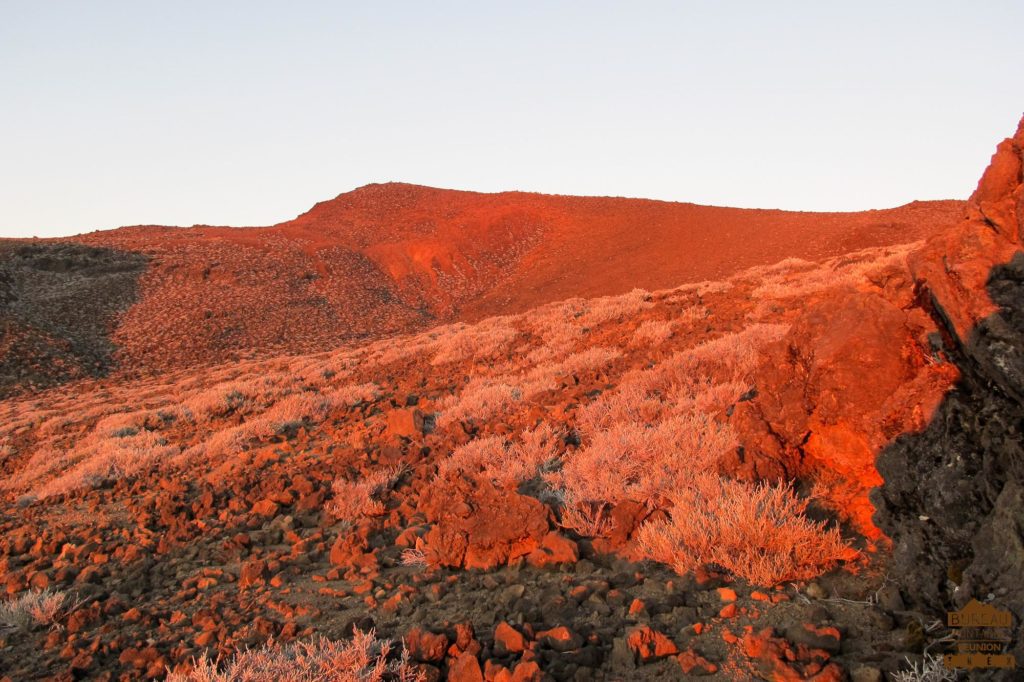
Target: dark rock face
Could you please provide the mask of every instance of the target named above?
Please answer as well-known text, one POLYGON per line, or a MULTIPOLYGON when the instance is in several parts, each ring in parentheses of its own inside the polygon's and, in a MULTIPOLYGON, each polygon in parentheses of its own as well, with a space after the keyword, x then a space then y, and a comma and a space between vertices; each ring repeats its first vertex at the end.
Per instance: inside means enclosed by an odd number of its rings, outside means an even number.
POLYGON ((38 243, 11 242, 0 245, 0 398, 27 387, 46 387, 72 379, 105 374, 112 367, 114 347, 109 336, 118 314, 137 299, 139 277, 146 266, 146 258, 140 254, 60 242, 38 243))
POLYGON ((958 366, 962 376, 922 432, 902 436, 880 454, 876 466, 886 483, 872 492, 876 522, 894 542, 893 575, 910 607, 930 612, 945 620, 942 612, 959 608, 974 598, 1014 612, 1014 655, 1024 662, 1024 642, 1020 637, 1024 620, 1024 254, 1020 247, 1024 222, 1024 179, 1021 171, 1024 154, 1024 120, 1015 138, 1002 144, 973 198, 960 233, 935 240, 947 248, 941 258, 927 262, 927 250, 917 266, 917 285, 921 301, 943 332, 945 356, 958 366), (970 295, 979 272, 987 272, 987 281, 970 295))
POLYGON ((949 352, 964 374, 955 391, 949 393, 925 432, 903 436, 881 454, 876 464, 886 483, 873 494, 877 522, 896 543, 894 561, 906 574, 903 588, 913 602, 940 610, 971 596, 982 598, 995 589, 1000 567, 977 561, 982 558, 1017 564, 1017 573, 1007 575, 1019 592, 1019 615, 1024 616, 1024 575, 1020 571, 1021 556, 1013 557, 1010 548, 1021 545, 1020 525, 1024 520, 1021 490, 1024 478, 1024 405, 1016 396, 1021 386, 1010 379, 1024 370, 1020 349, 1024 348, 1024 256, 1019 256, 1010 264, 993 272, 990 290, 1006 311, 984 321, 969 344, 949 352), (998 524, 1004 525, 1015 517, 1019 526, 1013 532, 1003 527, 1003 537, 992 537, 998 524), (998 556, 1004 548, 1012 556, 998 556), (973 595, 961 594, 970 587, 973 595))

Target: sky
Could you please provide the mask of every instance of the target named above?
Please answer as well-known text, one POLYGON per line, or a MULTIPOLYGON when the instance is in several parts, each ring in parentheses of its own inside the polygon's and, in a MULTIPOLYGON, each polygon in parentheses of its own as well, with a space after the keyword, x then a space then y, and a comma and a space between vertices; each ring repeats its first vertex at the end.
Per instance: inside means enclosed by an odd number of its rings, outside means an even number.
POLYGON ((65 235, 134 224, 269 225, 292 218, 318 202, 371 182, 401 181, 457 189, 640 197, 718 205, 806 210, 856 210, 891 207, 917 199, 967 198, 998 143, 1013 132, 1024 110, 1024 4, 1018 0, 973 2, 455 2, 72 1, 0 0, 0 237, 65 235))

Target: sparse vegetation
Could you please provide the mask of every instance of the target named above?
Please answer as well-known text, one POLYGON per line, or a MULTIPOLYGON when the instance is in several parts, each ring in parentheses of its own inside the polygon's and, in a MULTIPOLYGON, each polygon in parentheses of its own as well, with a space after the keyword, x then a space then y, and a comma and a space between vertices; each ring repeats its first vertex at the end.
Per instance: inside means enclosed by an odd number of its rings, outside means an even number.
POLYGON ((71 601, 67 593, 48 589, 25 591, 16 598, 6 601, 0 602, 0 624, 25 630, 29 629, 35 626, 54 626, 60 617, 71 605, 71 601))
POLYGON ((837 530, 810 520, 805 516, 807 501, 799 499, 789 487, 724 480, 710 471, 690 476, 686 483, 668 492, 671 505, 668 519, 646 523, 638 532, 638 541, 645 554, 654 560, 671 565, 680 575, 705 565, 720 566, 753 584, 774 585, 784 581, 809 579, 852 557, 852 552, 843 542, 837 530))
POLYGON ((379 470, 370 475, 355 481, 340 480, 335 482, 332 487, 334 497, 327 507, 327 511, 337 520, 354 521, 363 516, 375 516, 385 513, 386 505, 382 497, 394 487, 408 468, 402 465, 379 470))
POLYGON ((377 639, 373 633, 356 630, 351 640, 337 642, 323 638, 283 645, 270 643, 259 649, 241 652, 223 666, 205 656, 196 661, 193 670, 187 673, 173 673, 167 678, 171 682, 276 682, 284 680, 330 682, 421 682, 426 677, 414 669, 404 652, 397 661, 388 661, 394 647, 390 641, 377 639))

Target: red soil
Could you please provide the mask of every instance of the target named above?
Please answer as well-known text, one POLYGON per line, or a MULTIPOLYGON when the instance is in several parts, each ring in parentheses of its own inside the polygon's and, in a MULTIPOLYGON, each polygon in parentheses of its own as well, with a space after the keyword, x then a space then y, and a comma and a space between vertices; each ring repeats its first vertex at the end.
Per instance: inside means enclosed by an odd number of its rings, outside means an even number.
POLYGON ((519 193, 481 194, 394 183, 367 186, 319 204, 294 220, 266 228, 187 227, 131 227, 79 236, 74 240, 151 254, 151 267, 143 279, 142 299, 124 317, 115 335, 126 367, 156 369, 214 362, 246 355, 324 350, 346 342, 418 330, 438 322, 520 312, 550 301, 624 293, 634 287, 655 290, 695 281, 724 278, 750 266, 773 263, 789 256, 817 260, 862 248, 916 241, 955 221, 962 211, 961 201, 917 202, 893 209, 855 213, 815 213, 733 209, 634 199, 571 197, 519 193))

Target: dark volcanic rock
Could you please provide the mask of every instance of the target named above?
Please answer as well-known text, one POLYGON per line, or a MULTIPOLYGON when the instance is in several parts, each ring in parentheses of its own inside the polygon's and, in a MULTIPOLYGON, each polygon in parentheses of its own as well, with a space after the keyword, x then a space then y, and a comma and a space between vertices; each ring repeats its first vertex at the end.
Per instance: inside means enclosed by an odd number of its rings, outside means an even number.
POLYGON ((146 258, 140 254, 60 242, 31 243, 11 242, 0 245, 0 398, 27 386, 44 387, 87 376, 103 376, 112 366, 115 347, 109 337, 118 314, 135 302, 138 292, 138 280, 146 265, 146 258))
MULTIPOLYGON (((1024 121, 1015 138, 1001 146, 972 201, 956 249, 946 251, 939 266, 918 265, 921 300, 944 332, 946 355, 957 364, 963 377, 947 396, 924 431, 899 438, 879 456, 877 466, 886 483, 871 495, 877 509, 876 522, 893 540, 895 577, 911 607, 938 613, 963 606, 970 598, 991 599, 997 607, 1015 613, 1017 660, 1024 658, 1019 631, 1024 615, 1024 393, 1024 256, 1019 247, 1024 219, 1024 182, 1020 176, 1024 151, 1024 121), (987 258, 977 246, 991 239, 996 247, 987 254, 1012 254, 1005 262, 989 267, 985 288, 997 310, 981 317, 985 291, 977 291, 974 300, 966 297, 967 285, 987 258)), ((946 236, 945 247, 957 238, 946 236)))

